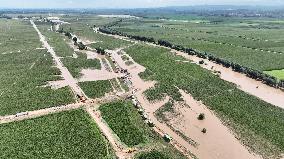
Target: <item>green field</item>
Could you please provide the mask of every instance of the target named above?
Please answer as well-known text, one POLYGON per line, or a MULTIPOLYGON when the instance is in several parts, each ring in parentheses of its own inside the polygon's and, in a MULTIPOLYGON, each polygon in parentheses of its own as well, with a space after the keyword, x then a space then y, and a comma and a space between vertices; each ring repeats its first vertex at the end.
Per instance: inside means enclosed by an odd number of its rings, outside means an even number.
POLYGON ((1 138, 0 143, 0 158, 12 159, 25 158, 33 159, 44 158, 64 159, 77 158, 93 158, 100 159, 115 158, 112 150, 108 142, 101 133, 97 126, 87 114, 84 110, 79 109, 45 116, 38 118, 23 121, 0 125, 0 134, 1 138))
POLYGON ((270 71, 265 71, 265 73, 270 75, 276 77, 277 79, 284 80, 284 70, 274 70, 270 71))
POLYGON ((173 99, 177 101, 182 100, 177 87, 191 93, 196 100, 200 100, 212 110, 213 110, 229 125, 230 125, 245 144, 249 145, 255 151, 264 153, 266 155, 278 155, 284 151, 284 141, 282 137, 284 130, 284 110, 264 102, 255 97, 242 92, 233 85, 220 79, 209 71, 203 69, 197 65, 189 63, 179 63, 175 61, 183 58, 177 57, 170 53, 168 49, 159 48, 143 45, 137 45, 125 50, 125 51, 137 62, 147 68, 147 73, 143 74, 143 78, 150 79, 158 81, 155 87, 150 89, 145 92, 146 97, 151 101, 162 99, 165 94, 169 95, 173 99))
MULTIPOLYGON (((249 25, 243 25, 246 23, 256 23, 256 25, 262 25, 260 21, 255 22, 254 20, 241 21, 241 19, 231 21, 227 19, 220 23, 206 22, 208 23, 178 22, 157 20, 145 19, 139 20, 125 20, 112 27, 112 29, 131 35, 135 35, 149 37, 153 37, 156 41, 160 39, 168 41, 173 44, 195 49, 201 52, 205 52, 241 65, 261 71, 284 69, 284 51, 283 47, 284 43, 284 39, 282 35, 284 28, 271 29, 263 28, 256 28, 249 25)), ((277 23, 269 23, 271 26, 280 25, 277 23)))
POLYGON ((57 90, 54 90, 49 87, 41 87, 47 84, 47 81, 53 81, 61 79, 60 76, 60 71, 54 67, 53 61, 51 55, 45 50, 37 50, 41 45, 38 35, 32 27, 31 23, 11 20, 0 20, 0 43, 2 43, 0 49, 0 115, 10 114, 14 114, 19 112, 36 110, 39 109, 67 104, 75 102, 74 96, 69 87, 62 88, 57 90))
POLYGON ((72 75, 73 77, 78 78, 82 75, 79 73, 83 70, 81 69, 101 69, 101 64, 99 60, 97 59, 87 59, 87 55, 83 53, 78 52, 76 53, 78 57, 77 58, 69 57, 63 58, 62 61, 65 67, 67 67, 67 68, 72 75))
POLYGON ((52 26, 47 23, 41 23, 37 22, 35 23, 41 32, 46 38, 49 44, 53 47, 55 52, 56 52, 57 56, 62 57, 71 56, 73 55, 74 51, 67 43, 68 43, 70 39, 69 39, 63 35, 60 34, 50 30, 51 27, 52 26))
POLYGON ((102 97, 107 93, 111 93, 109 92, 113 91, 111 84, 109 80, 104 80, 106 81, 95 81, 87 82, 83 82, 79 84, 80 86, 86 94, 88 97, 93 98, 98 98, 102 97))
MULTIPOLYGON (((166 155, 173 159, 181 159, 185 157, 172 147, 161 139, 146 123, 144 123, 141 117, 138 112, 135 108, 130 101, 120 101, 106 104, 100 106, 100 110, 103 118, 114 132, 118 136, 120 140, 128 146, 133 147, 139 147, 145 149, 142 153, 145 156, 147 152, 152 150, 156 151, 165 152, 166 155)), ((139 159, 139 155, 138 156, 139 159)))
POLYGON ((104 119, 108 123, 111 128, 118 136, 121 140, 123 142, 129 146, 134 146, 140 144, 146 143, 147 141, 147 137, 149 133, 145 125, 139 116, 137 111, 135 109, 130 102, 125 103, 123 102, 116 102, 118 103, 113 103, 102 105, 100 108, 100 110, 104 119), (140 125, 144 125, 141 128, 140 125))

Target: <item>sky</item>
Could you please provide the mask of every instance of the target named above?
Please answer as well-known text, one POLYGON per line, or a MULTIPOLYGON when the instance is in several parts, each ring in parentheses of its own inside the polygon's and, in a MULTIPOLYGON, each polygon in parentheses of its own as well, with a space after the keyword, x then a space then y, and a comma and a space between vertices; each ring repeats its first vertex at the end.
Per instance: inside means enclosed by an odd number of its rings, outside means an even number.
POLYGON ((182 6, 203 5, 277 5, 284 5, 284 0, 0 0, 0 8, 143 8, 154 7, 177 6, 182 6))

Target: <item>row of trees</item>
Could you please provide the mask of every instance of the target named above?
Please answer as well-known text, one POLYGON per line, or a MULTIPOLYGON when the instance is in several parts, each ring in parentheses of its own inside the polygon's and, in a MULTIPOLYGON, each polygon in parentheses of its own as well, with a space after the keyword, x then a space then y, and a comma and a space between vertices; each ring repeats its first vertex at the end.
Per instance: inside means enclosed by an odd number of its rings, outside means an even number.
POLYGON ((280 88, 284 88, 284 80, 278 80, 274 77, 259 71, 239 64, 217 57, 216 56, 206 52, 200 52, 195 50, 191 48, 187 48, 183 46, 179 45, 172 44, 171 42, 164 40, 160 40, 156 41, 154 38, 150 37, 128 35, 128 34, 106 28, 100 28, 99 31, 108 34, 124 36, 131 38, 131 39, 140 40, 140 41, 154 43, 158 45, 163 46, 180 51, 186 52, 187 54, 191 55, 195 55, 201 58, 210 60, 227 68, 231 68, 236 72, 242 73, 247 75, 247 76, 256 80, 262 81, 264 83, 270 86, 277 88, 282 87, 280 88))
POLYGON ((60 28, 58 32, 61 33, 62 33, 70 39, 72 39, 74 43, 74 45, 78 46, 79 50, 87 50, 87 46, 82 43, 83 42, 78 42, 78 38, 77 37, 73 37, 71 33, 67 31, 64 31, 62 27, 61 30, 60 28))

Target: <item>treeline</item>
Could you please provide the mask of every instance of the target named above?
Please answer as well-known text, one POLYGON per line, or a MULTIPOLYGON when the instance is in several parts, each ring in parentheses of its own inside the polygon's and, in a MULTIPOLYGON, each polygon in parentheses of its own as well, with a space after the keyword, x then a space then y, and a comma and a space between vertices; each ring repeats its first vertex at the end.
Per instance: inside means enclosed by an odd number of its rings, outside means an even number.
POLYGON ((0 14, 0 18, 11 19, 13 18, 11 16, 3 15, 0 14))
POLYGON ((73 37, 71 33, 67 31, 63 31, 65 30, 62 28, 58 30, 58 32, 63 34, 70 39, 72 39, 74 43, 75 46, 78 46, 79 50, 87 50, 87 46, 81 42, 78 42, 78 38, 77 37, 73 37))
POLYGON ((183 46, 179 45, 172 44, 171 42, 164 40, 160 40, 156 41, 153 37, 147 37, 134 35, 130 35, 114 30, 104 27, 106 28, 99 28, 99 31, 106 34, 118 35, 123 36, 140 41, 153 43, 158 45, 163 46, 180 51, 182 51, 190 55, 195 55, 200 58, 207 59, 223 66, 227 68, 232 68, 233 71, 245 74, 249 77, 256 80, 261 81, 266 84, 272 87, 279 88, 284 88, 284 80, 278 80, 274 77, 259 71, 230 61, 217 57, 216 56, 206 52, 200 52, 195 50, 191 48, 187 48, 183 46))

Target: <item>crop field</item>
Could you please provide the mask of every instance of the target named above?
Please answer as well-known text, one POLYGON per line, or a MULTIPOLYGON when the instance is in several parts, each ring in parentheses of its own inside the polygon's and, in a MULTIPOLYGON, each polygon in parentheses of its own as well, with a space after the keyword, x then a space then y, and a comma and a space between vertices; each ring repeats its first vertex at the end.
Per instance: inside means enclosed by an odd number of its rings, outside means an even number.
POLYGON ((54 46, 54 50, 59 57, 63 57, 72 56, 74 52, 71 47, 67 44, 67 40, 69 40, 68 38, 66 39, 66 37, 55 32, 50 30, 51 28, 51 26, 46 23, 42 23, 38 22, 36 24, 41 32, 47 39, 49 43, 53 48, 54 46), (66 40, 64 40, 65 38, 66 40))
POLYGON ((0 34, 1 43, 0 52, 0 115, 10 114, 14 114, 19 112, 28 111, 66 104, 75 102, 70 87, 65 87, 60 89, 54 90, 49 87, 41 87, 47 84, 47 81, 54 81, 60 79, 60 72, 57 68, 53 67, 53 63, 51 55, 45 50, 37 50, 41 45, 37 34, 28 22, 15 21, 11 20, 8 21, 4 20, 0 20, 1 29, 0 34))
POLYGON ((96 25, 98 27, 110 24, 115 22, 119 20, 120 20, 120 18, 116 18, 112 17, 113 18, 102 17, 91 15, 79 15, 81 16, 75 15, 65 15, 67 16, 62 16, 61 19, 70 23, 76 23, 89 24, 87 25, 92 26, 96 25))
POLYGON ((190 10, 191 7, 171 7, 155 9, 84 9, 8 10, 0 10, 0 158, 67 158, 92 158, 105 159, 122 158, 145 159, 162 159, 209 158, 220 159, 233 158, 280 159, 284 154, 284 108, 283 104, 284 72, 284 11, 276 11, 280 14, 271 11, 229 10, 214 10, 213 5, 208 11, 190 10))
POLYGON ((0 158, 28 158, 32 159, 45 158, 84 158, 100 158, 98 159, 114 158, 114 154, 108 142, 101 133, 97 126, 83 109, 79 109, 60 113, 54 114, 38 118, 7 124, 0 125, 0 134, 1 138, 0 143, 0 158))
POLYGON ((146 152, 140 154, 135 157, 138 159, 170 159, 170 158, 169 156, 164 153, 166 152, 160 152, 155 150, 153 151, 148 152, 144 153, 146 152))
MULTIPOLYGON (((131 147, 140 146, 149 147, 150 150, 154 148, 154 152, 158 151, 167 153, 166 155, 176 159, 180 158, 184 158, 180 153, 175 150, 171 146, 166 143, 152 130, 148 127, 146 123, 145 124, 135 108, 130 101, 119 101, 111 103, 102 105, 99 108, 102 114, 103 119, 107 122, 110 127, 117 135, 123 143, 131 147)), ((150 154, 144 152, 140 157, 145 158, 142 156, 151 156, 151 151, 150 154)), ((158 155, 163 155, 162 153, 158 155)), ((139 159, 139 154, 138 157, 139 159)))
POLYGON ((77 58, 69 57, 63 58, 62 61, 65 67, 69 70, 73 77, 78 78, 82 75, 80 73, 82 69, 101 69, 101 64, 99 60, 97 59, 87 59, 87 55, 79 52, 76 52, 77 56, 78 56, 77 58))
MULTIPOLYGON (((284 68, 284 49, 283 51, 284 38, 279 36, 283 31, 284 28, 271 29, 263 28, 255 28, 250 25, 244 25, 244 23, 254 23, 258 26, 263 25, 259 22, 257 23, 252 20, 242 21, 229 21, 217 23, 204 22, 200 23, 194 22, 188 22, 153 20, 141 19, 143 20, 126 20, 117 24, 118 25, 112 27, 112 29, 131 35, 136 35, 148 37, 152 37, 157 41, 161 39, 171 42, 173 44, 191 48, 203 52, 209 53, 216 56, 245 66, 254 69, 261 71, 279 70, 284 68)), ((278 25, 277 23, 269 23, 271 26, 278 25)))
POLYGON ((86 39, 96 43, 94 43, 89 45, 90 47, 95 48, 101 47, 101 48, 110 50, 123 47, 128 45, 132 43, 126 41, 117 39, 104 35, 97 33, 94 32, 93 28, 92 28, 94 24, 98 24, 91 21, 89 22, 92 23, 88 25, 79 21, 80 22, 76 22, 69 24, 62 25, 60 29, 64 29, 63 30, 74 34, 83 39, 86 39))
POLYGON ((145 92, 146 97, 151 101, 159 100, 163 98, 166 93, 168 95, 173 99, 177 101, 182 100, 177 87, 186 91, 192 94, 196 100, 200 100, 212 110, 213 110, 229 125, 230 125, 241 138, 243 142, 251 146, 258 151, 260 150, 270 155, 275 153, 278 154, 284 151, 284 141, 282 137, 284 130, 283 124, 284 118, 284 113, 283 109, 274 106, 266 103, 253 96, 247 94, 237 89, 234 85, 219 79, 219 78, 208 71, 203 69, 197 65, 189 63, 180 63, 175 61, 181 59, 181 57, 176 57, 166 49, 147 46, 140 44, 131 47, 125 50, 134 60, 147 68, 146 73, 142 74, 144 79, 149 79, 158 81, 155 87, 150 89, 145 92))
POLYGON ((98 98, 102 97, 107 93, 109 93, 113 91, 111 84, 109 80, 104 80, 106 81, 98 81, 84 82, 80 83, 80 87, 81 87, 88 97, 93 98, 98 98))
POLYGON ((145 125, 139 116, 138 112, 135 109, 130 102, 125 103, 123 102, 119 102, 115 103, 112 103, 100 106, 100 111, 101 111, 103 117, 112 129, 119 137, 121 140, 123 142, 129 146, 133 146, 147 142, 147 137, 149 133, 147 129, 143 129, 146 127, 145 125), (139 125, 144 125, 144 127, 139 127, 139 125))

